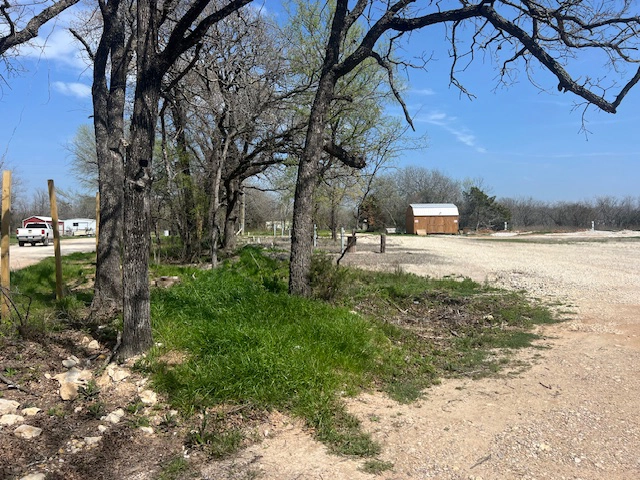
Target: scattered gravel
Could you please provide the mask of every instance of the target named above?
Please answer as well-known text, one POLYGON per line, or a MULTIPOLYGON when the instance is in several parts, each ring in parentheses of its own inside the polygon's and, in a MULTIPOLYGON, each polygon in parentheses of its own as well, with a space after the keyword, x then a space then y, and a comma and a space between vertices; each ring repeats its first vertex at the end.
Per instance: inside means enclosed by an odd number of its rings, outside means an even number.
MULTIPOLYGON (((515 479, 591 479, 626 480, 640 477, 640 382, 636 371, 640 362, 640 241, 629 237, 640 236, 639 232, 582 232, 574 235, 526 236, 526 243, 507 238, 431 237, 387 236, 387 253, 380 254, 378 236, 358 236, 357 252, 344 257, 343 263, 379 270, 401 270, 427 276, 462 276, 516 290, 525 290, 532 296, 551 303, 568 321, 539 329, 544 338, 536 349, 517 354, 531 366, 522 373, 480 380, 448 380, 428 390, 424 399, 409 405, 400 405, 379 394, 366 394, 349 401, 349 409, 361 419, 365 427, 383 446, 382 460, 393 462, 394 468, 377 477, 392 480, 427 479, 462 480, 515 479)), ((285 422, 272 427, 269 437, 233 460, 268 479, 372 478, 361 470, 364 461, 332 457, 298 425, 285 422)))

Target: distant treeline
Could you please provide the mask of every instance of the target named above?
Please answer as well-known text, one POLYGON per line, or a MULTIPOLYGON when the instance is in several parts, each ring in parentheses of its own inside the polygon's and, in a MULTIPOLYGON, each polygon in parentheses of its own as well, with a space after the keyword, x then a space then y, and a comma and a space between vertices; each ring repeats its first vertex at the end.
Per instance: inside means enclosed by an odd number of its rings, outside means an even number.
POLYGON ((593 221, 597 230, 640 229, 640 197, 629 197, 619 198, 611 196, 598 197, 590 200, 547 202, 531 198, 499 198, 489 195, 491 188, 481 179, 456 180, 438 171, 417 167, 405 167, 378 177, 371 191, 362 203, 360 216, 366 219, 371 229, 393 226, 404 232, 406 208, 410 203, 452 203, 457 205, 461 214, 459 227, 469 229, 487 229, 502 230, 506 221, 509 229, 591 229, 593 221))
POLYGON ((591 228, 593 222, 596 229, 603 230, 640 229, 640 197, 630 197, 618 198, 610 196, 605 196, 593 199, 573 202, 556 202, 552 203, 539 201, 532 198, 501 199, 500 203, 510 210, 511 218, 511 224, 516 228, 546 227, 551 228, 591 228))

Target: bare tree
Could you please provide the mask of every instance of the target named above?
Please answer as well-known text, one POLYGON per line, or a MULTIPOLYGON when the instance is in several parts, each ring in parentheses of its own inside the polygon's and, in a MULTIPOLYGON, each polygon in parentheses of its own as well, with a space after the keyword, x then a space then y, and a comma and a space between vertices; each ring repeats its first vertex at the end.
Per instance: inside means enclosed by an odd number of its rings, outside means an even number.
POLYGON ((95 132, 91 125, 84 124, 79 126, 73 139, 65 147, 71 156, 71 169, 78 183, 86 190, 92 192, 97 192, 99 187, 98 176, 98 164, 96 151, 95 132))
POLYGON ((509 198, 505 199, 501 199, 501 203, 505 205, 511 212, 511 221, 512 226, 517 228, 536 227, 541 227, 549 224, 548 205, 544 202, 535 199, 531 197, 523 198, 522 197, 513 199, 509 198))
POLYGON ((34 39, 43 25, 70 7, 76 4, 80 0, 60 0, 56 1, 46 0, 36 0, 29 2, 3 0, 0 4, 0 44, 0 58, 6 61, 5 55, 7 51, 34 39))
POLYGON ((337 0, 332 14, 330 34, 324 47, 322 68, 308 119, 307 132, 298 174, 293 225, 289 289, 292 294, 308 295, 313 231, 313 193, 319 169, 319 159, 326 143, 325 130, 329 108, 336 99, 335 93, 338 81, 368 59, 373 58, 389 75, 393 86, 394 59, 388 55, 389 47, 407 32, 436 25, 448 25, 452 56, 451 81, 465 92, 457 77, 458 63, 472 61, 477 51, 488 50, 500 61, 502 79, 519 67, 529 73, 539 65, 556 77, 560 91, 573 93, 589 104, 613 114, 628 92, 640 79, 640 68, 630 76, 623 76, 622 85, 606 84, 602 80, 572 76, 566 68, 568 59, 577 52, 589 50, 604 52, 609 63, 622 69, 622 65, 632 65, 638 61, 637 42, 640 18, 631 14, 631 2, 578 2, 571 0, 555 2, 483 0, 477 3, 462 2, 459 8, 445 9, 440 2, 413 8, 414 0, 389 1, 359 0, 350 8, 349 0, 337 0), (346 50, 345 37, 356 26, 366 25, 364 33, 355 48, 346 50), (460 44, 465 28, 473 30, 467 48, 460 44), (376 51, 376 46, 387 33, 386 39, 376 51))
MULTIPOLYGON (((202 178, 197 183, 207 194, 209 201, 209 225, 212 263, 216 265, 219 243, 227 250, 233 250, 238 229, 238 207, 246 180, 283 161, 284 155, 290 147, 292 137, 302 128, 291 121, 296 91, 287 84, 288 70, 280 51, 277 37, 263 15, 249 9, 227 18, 217 24, 199 45, 199 61, 195 63, 189 73, 182 75, 180 83, 172 81, 170 85, 176 85, 174 98, 183 103, 185 124, 182 128, 188 137, 180 136, 175 114, 171 123, 174 137, 188 143, 188 155, 202 178)), ((180 171, 175 171, 172 175, 179 179, 180 171)))

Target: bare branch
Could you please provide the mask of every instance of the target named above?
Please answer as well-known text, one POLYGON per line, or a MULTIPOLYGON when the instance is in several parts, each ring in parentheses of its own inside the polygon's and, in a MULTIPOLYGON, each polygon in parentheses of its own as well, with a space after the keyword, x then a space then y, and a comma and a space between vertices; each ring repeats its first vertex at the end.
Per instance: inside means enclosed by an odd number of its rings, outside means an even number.
POLYGON ((25 27, 21 30, 16 30, 16 25, 10 15, 9 11, 12 6, 7 0, 4 0, 0 10, 1 14, 9 26, 9 34, 0 38, 0 55, 2 55, 8 50, 31 40, 37 36, 40 28, 50 20, 68 8, 79 2, 79 0, 60 0, 45 9, 41 12, 30 19, 25 27))
POLYGON ((69 31, 72 35, 77 40, 81 43, 87 53, 88 56, 92 63, 94 62, 95 58, 95 54, 92 50, 91 47, 81 34, 76 30, 70 27, 69 31))
POLYGON ((497 13, 493 6, 482 5, 482 14, 496 29, 504 31, 522 43, 523 47, 544 65, 559 80, 558 91, 570 91, 583 98, 606 112, 615 113, 617 107, 628 92, 640 79, 640 69, 636 74, 625 86, 613 102, 608 101, 602 96, 595 93, 582 85, 578 84, 559 62, 534 38, 529 35, 526 31, 497 13))
POLYGON ((332 143, 326 143, 323 147, 324 151, 330 155, 336 158, 346 165, 351 167, 360 169, 366 167, 366 162, 363 156, 360 156, 350 153, 340 146, 332 143))
POLYGON ((374 50, 371 55, 377 62, 387 73, 389 81, 389 85, 395 98, 401 106, 405 117, 405 119, 410 126, 415 132, 415 128, 407 107, 402 97, 395 84, 393 69, 391 65, 383 58, 376 52, 374 50))

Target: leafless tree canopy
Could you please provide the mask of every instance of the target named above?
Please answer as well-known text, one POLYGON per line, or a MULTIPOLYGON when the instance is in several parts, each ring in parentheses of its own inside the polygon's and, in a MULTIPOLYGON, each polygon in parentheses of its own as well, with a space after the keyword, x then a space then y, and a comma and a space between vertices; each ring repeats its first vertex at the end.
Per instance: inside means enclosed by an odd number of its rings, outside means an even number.
POLYGON ((0 57, 6 62, 5 56, 8 51, 35 38, 43 25, 71 6, 79 2, 79 0, 35 0, 27 2, 15 0, 1 0, 0 5, 0 57))

